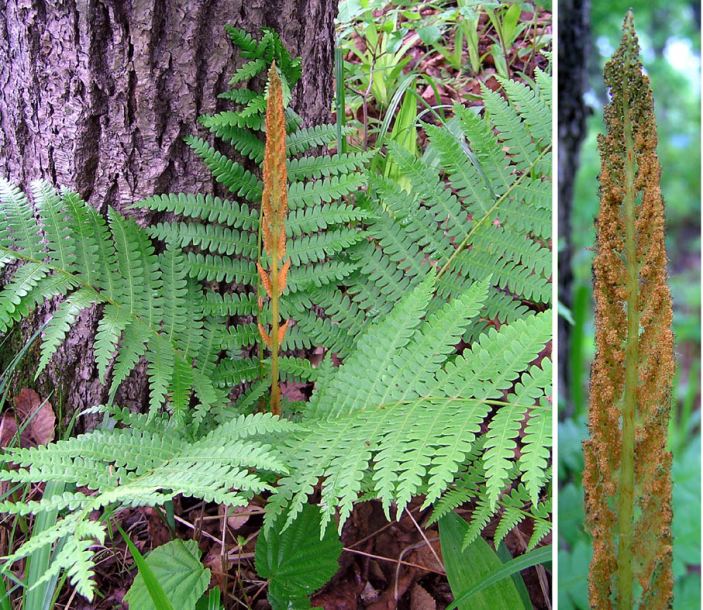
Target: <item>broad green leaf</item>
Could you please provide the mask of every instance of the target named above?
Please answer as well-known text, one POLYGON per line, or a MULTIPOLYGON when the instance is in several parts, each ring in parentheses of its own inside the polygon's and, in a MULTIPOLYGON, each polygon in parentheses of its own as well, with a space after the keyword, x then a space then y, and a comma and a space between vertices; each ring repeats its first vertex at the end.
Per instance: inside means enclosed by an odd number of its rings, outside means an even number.
POLYGON ((205 568, 200 561, 200 552, 196 541, 175 539, 155 549, 139 562, 135 556, 139 572, 125 598, 132 610, 158 610, 174 608, 180 610, 194 610, 196 604, 208 586, 210 579, 210 570, 205 568), (154 593, 153 588, 154 580, 165 597, 154 593))
POLYGON ((531 610, 524 602, 514 582, 505 574, 500 582, 495 582, 473 593, 472 589, 497 573, 504 565, 496 553, 483 538, 479 537, 462 552, 462 543, 469 525, 463 519, 454 513, 450 513, 441 519, 439 523, 440 539, 442 554, 449 583, 456 600, 450 607, 462 610, 494 610, 499 609, 522 610, 531 610), (457 604, 465 592, 471 592, 471 598, 464 600, 457 604))
POLYGON ((301 513, 283 533, 279 534, 280 525, 286 521, 280 518, 270 531, 267 537, 261 534, 257 541, 255 557, 257 574, 269 580, 269 601, 274 609, 295 608, 296 610, 310 607, 308 597, 322 586, 335 574, 339 567, 338 560, 343 548, 334 528, 328 528, 320 540, 321 515, 318 507, 306 504, 301 513))

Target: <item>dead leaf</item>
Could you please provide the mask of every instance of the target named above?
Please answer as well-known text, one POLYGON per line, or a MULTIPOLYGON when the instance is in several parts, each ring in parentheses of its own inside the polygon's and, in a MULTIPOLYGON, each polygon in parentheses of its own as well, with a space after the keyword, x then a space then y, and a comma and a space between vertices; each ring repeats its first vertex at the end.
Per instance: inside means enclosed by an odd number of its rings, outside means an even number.
POLYGON ((235 532, 242 528, 249 520, 251 513, 251 508, 248 506, 244 507, 236 507, 228 511, 227 522, 228 527, 235 532))
POLYGON ((17 425, 14 416, 10 413, 5 412, 0 419, 0 447, 7 447, 14 437, 17 431, 17 425))
POLYGON ((21 446, 28 446, 32 444, 40 445, 47 444, 55 439, 56 418, 51 403, 47 401, 43 401, 35 391, 29 388, 23 388, 14 399, 15 415, 20 428, 27 422, 26 426, 21 434, 21 446))
POLYGON ((437 606, 435 599, 419 584, 415 584, 411 591, 410 610, 436 610, 437 606))

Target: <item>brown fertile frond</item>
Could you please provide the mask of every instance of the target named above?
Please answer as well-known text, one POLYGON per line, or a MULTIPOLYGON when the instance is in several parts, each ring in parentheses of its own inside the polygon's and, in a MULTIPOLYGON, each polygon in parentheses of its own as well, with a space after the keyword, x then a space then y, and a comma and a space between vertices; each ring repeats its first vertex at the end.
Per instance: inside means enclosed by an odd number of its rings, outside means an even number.
POLYGON ((671 454, 665 451, 674 365, 671 299, 667 279, 664 233, 664 207, 660 190, 660 168, 656 153, 657 137, 652 94, 647 77, 643 71, 631 12, 625 19, 621 44, 604 71, 611 98, 605 110, 606 134, 599 137, 601 167, 596 256, 594 262, 594 290, 597 352, 592 366, 589 419, 590 439, 584 444, 587 523, 593 538, 594 551, 589 582, 591 607, 632 609, 634 602, 644 609, 670 608, 672 592, 671 557, 671 454), (640 601, 633 599, 635 578, 643 589, 640 601))
POLYGON ((268 259, 268 272, 260 260, 256 265, 263 287, 271 302, 271 328, 269 333, 259 321, 258 328, 263 341, 271 352, 271 413, 280 414, 279 353, 288 325, 288 321, 281 325, 279 317, 281 295, 285 289, 290 260, 284 261, 286 253, 286 238, 285 227, 287 212, 287 198, 286 133, 283 98, 281 81, 274 62, 269 71, 269 84, 265 123, 266 127, 266 139, 263 172, 262 214, 261 223, 264 252, 268 259))
POLYGON ((266 142, 263 169, 263 190, 262 201, 264 248, 269 257, 281 262, 285 255, 285 220, 287 212, 286 132, 281 81, 274 63, 269 70, 269 88, 265 123, 266 127, 266 142))

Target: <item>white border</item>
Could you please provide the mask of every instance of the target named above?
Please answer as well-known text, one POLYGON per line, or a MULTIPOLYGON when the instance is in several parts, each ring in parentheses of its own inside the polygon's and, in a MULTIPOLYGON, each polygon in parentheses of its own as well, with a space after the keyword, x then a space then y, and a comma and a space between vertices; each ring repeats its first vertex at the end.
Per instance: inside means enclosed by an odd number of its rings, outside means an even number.
POLYGON ((552 564, 551 602, 553 610, 558 610, 558 559, 559 551, 558 518, 559 495, 558 464, 559 455, 558 444, 558 420, 559 416, 558 403, 559 398, 558 375, 559 360, 558 327, 558 305, 559 301, 558 286, 558 154, 558 83, 559 79, 558 58, 559 41, 558 24, 558 0, 552 0, 552 30, 553 34, 552 53, 552 101, 552 218, 552 346, 553 374, 552 407, 552 564))

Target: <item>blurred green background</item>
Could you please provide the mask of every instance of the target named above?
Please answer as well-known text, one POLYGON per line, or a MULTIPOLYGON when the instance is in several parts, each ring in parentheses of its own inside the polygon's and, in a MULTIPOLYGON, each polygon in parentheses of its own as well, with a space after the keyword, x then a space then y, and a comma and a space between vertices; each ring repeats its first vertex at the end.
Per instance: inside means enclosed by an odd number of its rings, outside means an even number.
POLYGON ((659 135, 658 151, 662 167, 662 185, 667 217, 667 246, 674 307, 674 330, 678 363, 669 440, 674 456, 674 536, 675 610, 700 609, 701 468, 700 463, 700 167, 700 46, 698 2, 679 1, 655 2, 631 1, 625 2, 592 2, 591 16, 592 45, 589 69, 590 88, 586 101, 592 109, 576 182, 572 215, 573 265, 574 276, 572 312, 572 349, 568 356, 573 375, 569 389, 569 405, 559 402, 559 609, 588 608, 586 577, 591 554, 589 538, 584 529, 581 443, 587 436, 586 420, 590 363, 594 353, 591 290, 593 246, 595 238, 594 220, 598 207, 598 157, 595 136, 603 131, 602 110, 607 98, 602 78, 602 67, 619 42, 623 15, 632 6, 642 49, 643 60, 653 86, 659 135))

